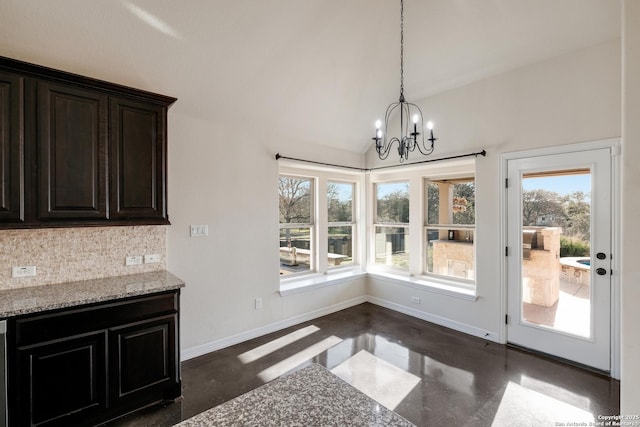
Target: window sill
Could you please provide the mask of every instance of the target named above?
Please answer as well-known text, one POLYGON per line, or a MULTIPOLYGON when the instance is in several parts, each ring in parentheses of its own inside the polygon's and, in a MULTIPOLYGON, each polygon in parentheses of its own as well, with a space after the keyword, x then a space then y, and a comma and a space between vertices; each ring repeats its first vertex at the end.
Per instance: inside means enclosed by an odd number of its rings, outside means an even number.
POLYGON ((366 277, 367 273, 359 268, 353 268, 324 274, 317 273, 291 278, 281 279, 279 292, 281 296, 285 296, 304 292, 338 284, 362 277, 366 277))
POLYGON ((465 286, 454 282, 448 283, 445 281, 437 281, 430 277, 424 276, 411 276, 408 274, 388 272, 389 271, 370 271, 368 274, 372 277, 391 283, 405 286, 425 291, 475 302, 478 298, 473 288, 469 286, 465 286))

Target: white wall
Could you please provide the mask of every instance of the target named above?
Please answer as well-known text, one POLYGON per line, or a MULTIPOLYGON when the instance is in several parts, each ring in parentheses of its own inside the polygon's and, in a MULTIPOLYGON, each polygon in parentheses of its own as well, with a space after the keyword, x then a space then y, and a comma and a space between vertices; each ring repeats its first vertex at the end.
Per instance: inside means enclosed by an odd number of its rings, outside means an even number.
POLYGON ((182 305, 182 349, 188 354, 213 348, 267 329, 289 319, 356 301, 368 293, 382 303, 416 309, 409 301, 411 295, 420 295, 422 303, 414 314, 434 316, 474 330, 498 333, 501 325, 500 258, 503 252, 499 239, 500 225, 497 210, 501 188, 499 181, 499 153, 615 137, 620 137, 620 42, 614 41, 504 74, 429 98, 421 103, 425 112, 438 112, 432 117, 438 126, 437 156, 487 149, 488 156, 477 160, 477 225, 477 278, 479 299, 474 302, 408 288, 375 279, 362 280, 287 297, 278 295, 277 226, 277 187, 278 163, 272 158, 275 151, 288 156, 355 165, 363 160, 357 154, 330 150, 266 135, 257 139, 258 129, 238 129, 181 114, 178 104, 170 111, 169 202, 172 225, 168 238, 168 268, 187 282, 182 305), (189 238, 189 224, 209 224, 209 238, 189 238), (253 309, 256 296, 265 299, 262 311, 253 309))
POLYGON ((621 281, 622 306, 621 337, 622 361, 621 392, 621 412, 625 414, 640 414, 640 334, 637 329, 640 324, 640 272, 637 260, 638 246, 636 236, 640 235, 640 201, 638 197, 640 190, 640 169, 638 165, 640 154, 640 28, 640 2, 633 0, 624 0, 623 5, 623 123, 622 129, 623 143, 622 206, 622 258, 621 281))
POLYGON ((182 349, 186 355, 194 355, 269 330, 269 326, 282 327, 281 321, 321 310, 336 308, 360 301, 365 292, 364 280, 285 297, 279 296, 278 217, 277 179, 278 163, 274 157, 276 151, 288 156, 358 165, 364 161, 361 155, 280 139, 260 129, 242 129, 182 115, 178 103, 169 113, 169 206, 171 225, 168 234, 168 269, 188 283, 182 293, 181 336, 182 349), (209 224, 209 237, 189 237, 189 224, 209 224), (255 310, 253 300, 258 297, 263 298, 263 309, 255 310), (237 339, 228 339, 241 333, 237 339))
MULTIPOLYGON (((414 311, 416 315, 432 316, 446 324, 455 324, 471 333, 497 335, 503 321, 502 315, 505 303, 500 291, 500 260, 504 253, 500 240, 501 226, 499 215, 500 193, 504 187, 499 181, 501 153, 616 137, 620 137, 621 99, 620 41, 616 40, 497 76, 429 98, 419 103, 425 115, 435 122, 437 142, 434 158, 457 154, 487 150, 488 156, 476 160, 476 263, 478 300, 474 302, 385 282, 370 277, 369 295, 414 311), (409 303, 413 295, 422 298, 419 306, 409 303)), ((370 165, 382 164, 371 149, 367 156, 370 165)), ((397 162, 392 153, 387 162, 397 162)), ((414 155, 408 161, 416 161, 420 158, 414 155)))

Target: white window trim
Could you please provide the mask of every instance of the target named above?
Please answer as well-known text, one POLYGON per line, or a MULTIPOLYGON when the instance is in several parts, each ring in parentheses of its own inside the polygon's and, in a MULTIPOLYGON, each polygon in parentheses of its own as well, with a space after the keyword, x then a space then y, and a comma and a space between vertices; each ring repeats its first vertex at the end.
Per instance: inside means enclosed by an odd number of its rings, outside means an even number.
POLYGON ((303 167, 296 164, 290 166, 288 162, 280 166, 279 176, 295 176, 314 179, 314 196, 313 207, 314 219, 312 240, 314 245, 313 271, 297 273, 280 277, 280 295, 286 295, 346 281, 363 275, 364 256, 366 252, 364 227, 366 227, 366 222, 362 220, 364 194, 362 190, 364 177, 362 173, 357 171, 351 172, 325 167, 303 167), (354 183, 353 217, 353 245, 353 264, 341 267, 329 267, 327 258, 328 248, 328 231, 327 190, 329 182, 354 183))
MULTIPOLYGON (((283 162, 278 174, 312 177, 317 178, 316 190, 318 195, 316 206, 326 206, 326 185, 328 181, 339 181, 356 182, 356 196, 354 214, 357 242, 354 246, 354 265, 329 269, 325 257, 319 257, 321 250, 316 250, 318 271, 305 274, 280 278, 280 296, 286 296, 343 283, 359 278, 372 278, 430 292, 471 301, 477 301, 477 274, 474 281, 451 280, 439 275, 425 275, 426 268, 425 239, 424 233, 425 227, 424 190, 423 183, 426 178, 439 179, 475 176, 475 159, 463 159, 426 166, 402 168, 400 172, 395 171, 374 173, 352 172, 326 167, 306 167, 293 162, 283 162), (410 205, 410 219, 409 230, 410 236, 421 236, 417 238, 410 238, 409 257, 409 271, 374 265, 375 249, 371 243, 375 232, 375 182, 409 181, 410 205)), ((324 253, 327 253, 327 212, 316 217, 316 226, 317 230, 316 243, 324 245, 324 253), (321 229, 325 236, 320 235, 321 229)))

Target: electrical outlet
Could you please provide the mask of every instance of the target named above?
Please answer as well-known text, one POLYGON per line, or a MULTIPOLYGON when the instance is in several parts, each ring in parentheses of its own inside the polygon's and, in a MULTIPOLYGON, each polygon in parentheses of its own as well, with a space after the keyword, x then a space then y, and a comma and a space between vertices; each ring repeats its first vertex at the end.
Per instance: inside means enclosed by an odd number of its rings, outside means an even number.
POLYGON ((262 307, 262 299, 263 298, 259 297, 255 299, 255 308, 256 310, 260 310, 262 307))
POLYGON ((148 255, 144 255, 144 262, 145 264, 158 263, 160 262, 160 254, 146 254, 148 255))
POLYGON ((411 302, 415 304, 420 304, 421 302, 420 298, 415 296, 412 296, 411 298, 411 302))
POLYGON ((190 228, 190 236, 193 237, 203 237, 208 236, 208 225, 204 224, 205 225, 191 225, 190 228))
POLYGON ((12 270, 12 277, 14 278, 23 277, 27 277, 36 276, 36 266, 19 266, 17 267, 13 267, 12 270))
POLYGON ((143 257, 139 255, 137 256, 130 256, 126 257, 125 261, 125 265, 127 266, 138 265, 142 264, 143 260, 143 257))

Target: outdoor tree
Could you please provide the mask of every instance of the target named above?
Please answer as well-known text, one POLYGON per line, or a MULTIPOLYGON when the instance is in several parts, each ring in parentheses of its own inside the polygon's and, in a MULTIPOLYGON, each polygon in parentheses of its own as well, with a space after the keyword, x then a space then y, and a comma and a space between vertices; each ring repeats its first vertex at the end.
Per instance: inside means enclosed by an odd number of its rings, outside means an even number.
POLYGON ((279 203, 280 223, 306 223, 310 222, 311 212, 311 180, 287 177, 280 177, 279 182, 279 203))
POLYGON ((536 226, 538 219, 544 216, 548 218, 555 218, 556 221, 563 217, 563 209, 560 197, 557 193, 548 191, 543 189, 537 189, 533 190, 525 190, 522 194, 522 226, 536 226))
POLYGON ((409 197, 407 191, 403 190, 397 190, 386 195, 377 201, 377 221, 383 223, 409 223, 409 197))
MULTIPOLYGON (((352 197, 342 198, 339 189, 339 184, 333 183, 329 183, 327 187, 328 220, 330 222, 348 222, 352 221, 352 197)), ((343 184, 347 186, 351 184, 343 184)))

